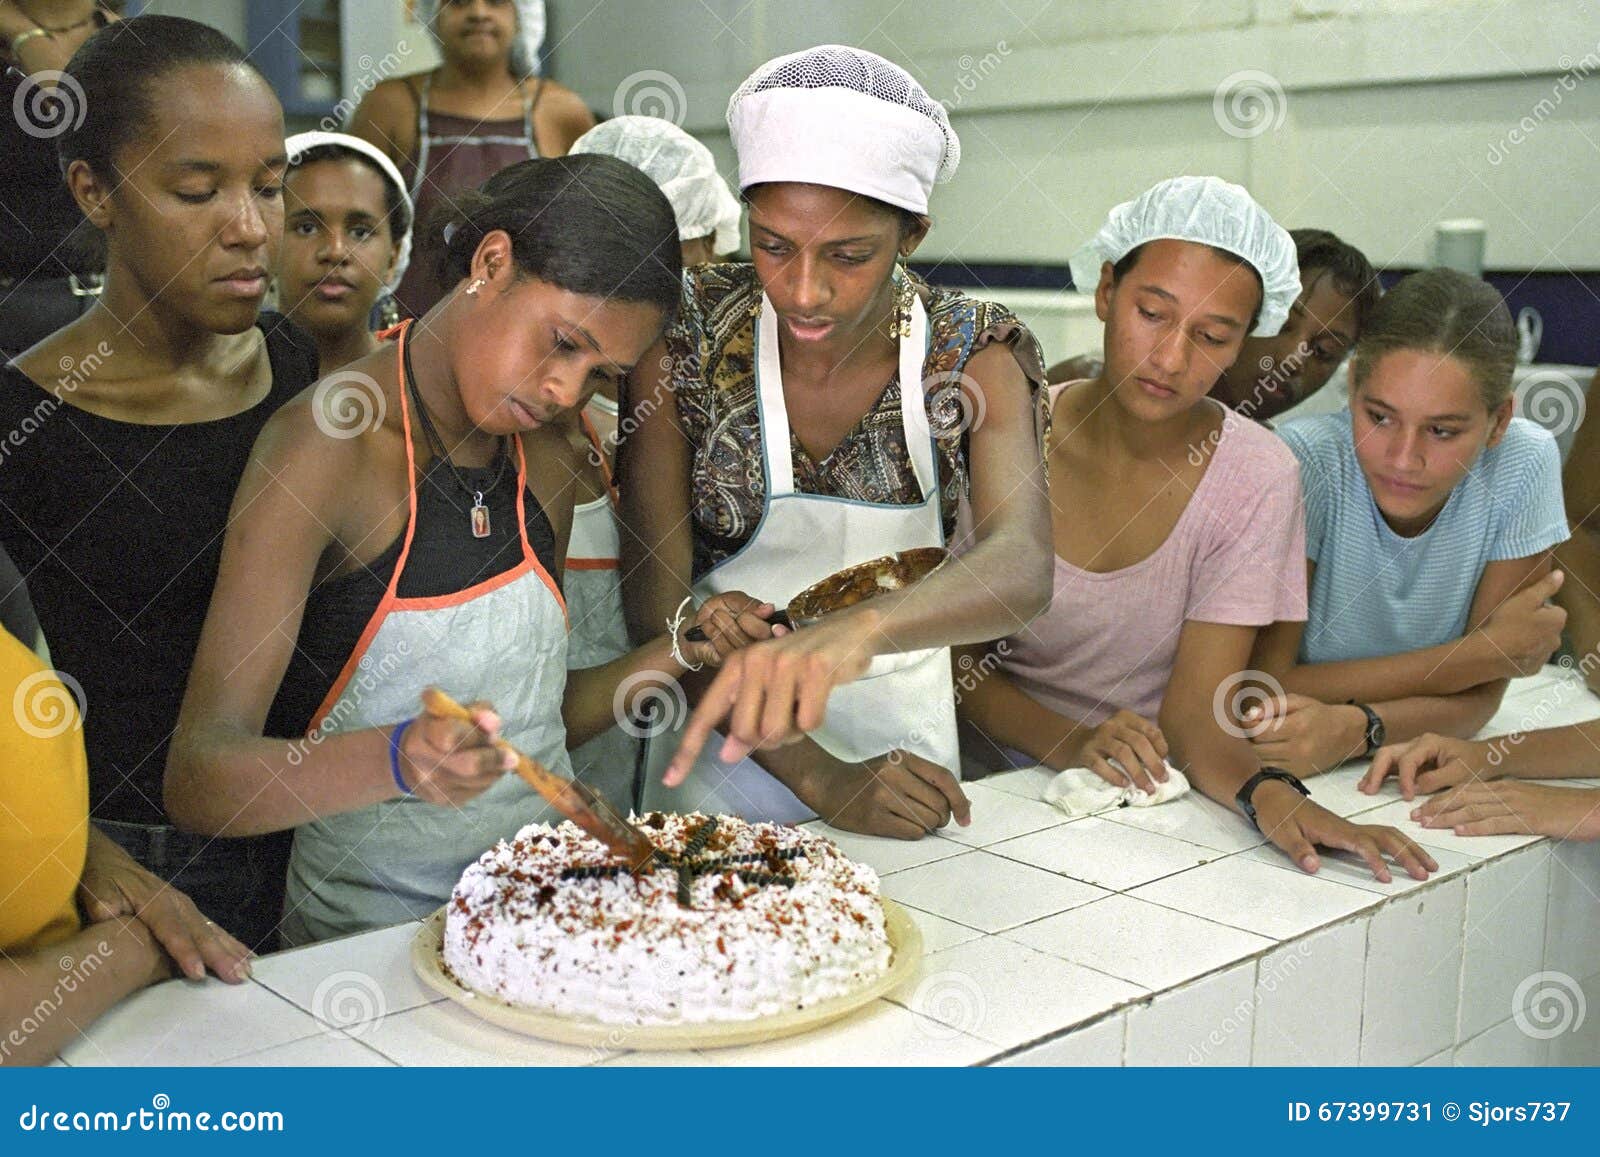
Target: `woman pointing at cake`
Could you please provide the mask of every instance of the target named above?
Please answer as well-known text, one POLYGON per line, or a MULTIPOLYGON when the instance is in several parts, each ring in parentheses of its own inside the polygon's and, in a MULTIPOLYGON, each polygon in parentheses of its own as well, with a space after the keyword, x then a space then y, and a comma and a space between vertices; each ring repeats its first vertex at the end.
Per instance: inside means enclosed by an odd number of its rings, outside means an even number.
POLYGON ((1037 343, 1008 310, 923 284, 903 264, 929 231, 929 193, 956 170, 960 146, 943 110, 903 68, 856 48, 825 46, 770 61, 735 92, 728 115, 749 217, 753 263, 695 267, 686 274, 682 317, 629 381, 622 460, 625 583, 635 635, 658 631, 686 602, 739 590, 780 604, 831 572, 895 551, 944 545, 954 525, 958 498, 969 491, 979 539, 973 552, 917 583, 735 655, 705 691, 665 780, 679 784, 705 749, 689 785, 669 806, 788 820, 816 813, 843 828, 914 839, 968 812, 954 769, 959 768, 948 647, 1015 633, 1047 604, 1050 588, 1047 504, 1037 437, 1034 393, 1044 380, 1037 343))
MULTIPOLYGON (((662 638, 602 667, 566 676, 567 620, 559 585, 573 506, 574 451, 554 420, 580 406, 602 377, 623 374, 659 336, 677 305, 681 267, 672 208, 647 177, 612 157, 586 156, 522 162, 464 196, 441 244, 452 292, 422 319, 290 403, 262 432, 236 497, 216 588, 179 722, 166 787, 171 815, 183 827, 225 836, 296 828, 282 934, 291 945, 415 918, 442 904, 467 862, 544 813, 545 803, 514 775, 502 738, 558 774, 570 773, 566 747, 611 726, 624 688, 637 690, 718 658, 715 646, 662 638), (431 684, 476 703, 471 723, 418 714, 420 693, 431 684)), ((731 596, 704 616, 744 610, 747 600, 731 596)))

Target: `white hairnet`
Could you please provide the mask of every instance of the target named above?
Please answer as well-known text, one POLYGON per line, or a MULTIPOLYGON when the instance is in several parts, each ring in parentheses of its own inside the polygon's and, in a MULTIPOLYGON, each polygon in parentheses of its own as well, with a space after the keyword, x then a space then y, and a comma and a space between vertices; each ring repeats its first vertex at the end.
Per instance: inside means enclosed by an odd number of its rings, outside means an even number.
POLYGON ((740 164, 740 190, 765 182, 804 182, 848 190, 924 215, 933 185, 953 177, 960 160, 960 144, 944 109, 904 69, 875 54, 847 46, 825 45, 767 61, 742 83, 730 100, 726 115, 740 164))
MULTIPOLYGON (((514 0, 517 30, 511 49, 510 68, 513 75, 520 78, 536 75, 540 72, 539 52, 544 40, 546 28, 546 16, 544 0, 514 0)), ((439 0, 417 0, 415 8, 417 19, 437 39, 435 23, 440 5, 439 0)))
POLYGON ((1249 263, 1261 277, 1264 293, 1255 336, 1277 335, 1301 289, 1296 249, 1291 237, 1242 187, 1215 177, 1181 176, 1160 182, 1135 199, 1115 206, 1095 237, 1069 259, 1075 287, 1084 292, 1094 292, 1103 261, 1117 262, 1138 246, 1154 240, 1176 239, 1209 245, 1232 253, 1249 263))
POLYGON ((641 170, 657 184, 672 205, 683 241, 713 235, 713 248, 719 257, 738 249, 741 206, 716 168, 715 160, 708 148, 674 123, 657 117, 629 115, 612 118, 587 131, 570 147, 569 154, 592 153, 613 156, 641 170))
POLYGON ((291 167, 298 165, 302 155, 313 149, 324 146, 332 146, 360 155, 376 164, 386 178, 398 191, 400 199, 406 207, 407 227, 404 233, 397 239, 397 254, 394 269, 385 286, 390 292, 399 284, 409 264, 414 230, 414 208, 405 184, 392 160, 374 145, 366 140, 349 134, 318 131, 309 131, 290 136, 285 142, 286 154, 291 167))

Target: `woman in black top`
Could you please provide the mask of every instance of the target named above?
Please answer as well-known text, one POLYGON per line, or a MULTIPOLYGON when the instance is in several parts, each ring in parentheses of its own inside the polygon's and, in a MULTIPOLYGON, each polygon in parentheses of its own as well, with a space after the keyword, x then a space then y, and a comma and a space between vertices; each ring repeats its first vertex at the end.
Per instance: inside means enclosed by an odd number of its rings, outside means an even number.
MULTIPOLYGON (((66 72, 84 96, 83 120, 56 138, 67 183, 84 217, 104 235, 107 254, 106 290, 91 311, 16 358, 0 379, 0 541, 29 583, 54 663, 83 688, 92 821, 151 871, 193 895, 202 912, 253 947, 269 946, 281 901, 287 839, 207 840, 183 835, 167 824, 161 797, 166 752, 215 577, 229 506, 256 436, 270 415, 315 378, 318 357, 310 341, 276 315, 257 316, 282 233, 281 182, 286 161, 281 109, 271 89, 230 40, 204 24, 150 15, 112 25, 94 34, 75 54, 66 72)), ((104 883, 137 907, 149 881, 104 883)))

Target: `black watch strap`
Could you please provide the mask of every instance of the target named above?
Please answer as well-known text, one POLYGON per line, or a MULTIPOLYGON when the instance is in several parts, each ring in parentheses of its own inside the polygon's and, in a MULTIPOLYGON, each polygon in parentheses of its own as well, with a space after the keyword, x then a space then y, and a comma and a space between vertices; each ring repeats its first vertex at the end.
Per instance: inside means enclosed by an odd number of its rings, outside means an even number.
POLYGON ((1365 741, 1366 745, 1363 756, 1369 755, 1383 745, 1386 739, 1386 728, 1382 719, 1372 707, 1366 704, 1351 700, 1349 704, 1359 708, 1366 717, 1365 741))
POLYGON ((1276 768, 1263 768, 1248 779, 1236 794, 1235 801, 1259 832, 1256 810, 1252 801, 1253 794, 1259 785, 1265 780, 1279 780, 1287 783, 1293 787, 1303 796, 1309 797, 1311 792, 1299 778, 1286 771, 1276 768))

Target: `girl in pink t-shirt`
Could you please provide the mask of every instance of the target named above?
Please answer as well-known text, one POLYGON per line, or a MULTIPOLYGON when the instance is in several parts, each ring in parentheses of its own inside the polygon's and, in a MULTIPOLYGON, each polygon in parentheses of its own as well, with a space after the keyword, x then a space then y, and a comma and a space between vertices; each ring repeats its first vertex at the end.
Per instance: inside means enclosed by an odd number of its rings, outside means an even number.
POLYGON ((1304 523, 1297 461, 1277 437, 1205 396, 1252 329, 1277 328, 1298 284, 1290 239, 1241 189, 1210 179, 1178 178, 1115 210, 1099 244, 1121 223, 1124 243, 1104 245, 1095 304, 1106 331, 1101 376, 1054 387, 1045 442, 1055 560, 1053 606, 1024 630, 989 647, 999 666, 960 696, 959 713, 998 751, 1009 749, 1055 769, 1085 765, 1110 782, 1152 788, 1170 758, 1204 794, 1242 812, 1308 872, 1317 870, 1317 844, 1360 851, 1380 880, 1389 880, 1386 855, 1422 879, 1435 865, 1419 847, 1395 829, 1357 826, 1310 801, 1291 775, 1262 766, 1234 712, 1235 702, 1261 673, 1251 669, 1261 629, 1275 621, 1306 618, 1304 523), (1128 221, 1131 214, 1157 223, 1142 234, 1128 221))

